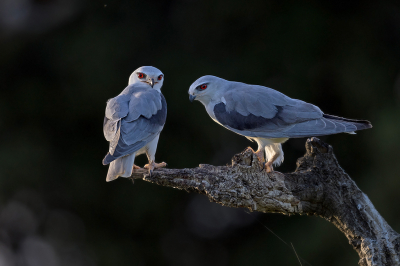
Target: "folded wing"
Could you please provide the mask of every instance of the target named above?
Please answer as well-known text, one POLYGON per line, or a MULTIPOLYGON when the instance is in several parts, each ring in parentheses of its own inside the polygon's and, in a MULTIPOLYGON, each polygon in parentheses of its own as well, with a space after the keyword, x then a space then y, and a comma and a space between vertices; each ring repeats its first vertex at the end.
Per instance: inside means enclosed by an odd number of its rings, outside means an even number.
POLYGON ((349 132, 372 127, 368 121, 356 120, 352 120, 323 114, 323 113, 318 107, 300 100, 290 98, 285 95, 267 87, 242 84, 241 86, 236 86, 223 95, 223 102, 216 104, 213 109, 215 117, 222 125, 235 132, 250 137, 283 138, 305 137, 326 135, 344 132, 349 132))

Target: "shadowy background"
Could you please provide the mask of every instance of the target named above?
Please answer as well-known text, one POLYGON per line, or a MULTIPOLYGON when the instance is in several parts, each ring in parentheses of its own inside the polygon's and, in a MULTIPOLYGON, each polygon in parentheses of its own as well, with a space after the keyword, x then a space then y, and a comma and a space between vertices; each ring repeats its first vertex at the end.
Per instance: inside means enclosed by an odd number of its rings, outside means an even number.
MULTIPOLYGON (((254 143, 223 128, 211 120, 199 102, 189 103, 187 91, 191 83, 202 75, 211 74, 227 79, 271 87, 288 95, 317 105, 326 113, 350 118, 370 120, 375 128, 354 135, 341 134, 321 138, 332 145, 341 165, 369 197, 393 229, 400 233, 400 165, 398 161, 400 126, 400 12, 398 1, 261 1, 213 0, 140 1, 20 0, 0 0, 0 139, 0 266, 171 265, 299 265, 294 252, 266 229, 265 225, 286 241, 292 242, 298 254, 312 265, 357 265, 358 257, 342 233, 330 223, 318 217, 293 216, 289 217, 278 214, 249 214, 246 210, 225 208, 208 201, 206 197, 155 185, 140 180, 134 183, 122 178, 110 183, 105 182, 107 168, 100 163, 109 148, 101 129, 107 99, 118 95, 127 85, 129 75, 140 66, 151 65, 163 70, 166 79, 162 91, 168 101, 168 117, 158 145, 157 160, 167 162, 170 168, 196 167, 201 163, 222 165, 230 162, 231 157, 254 143)), ((285 162, 277 171, 294 171, 296 159, 304 154, 305 139, 293 139, 284 144, 285 162)), ((147 160, 144 156, 136 161, 142 166, 147 160)))

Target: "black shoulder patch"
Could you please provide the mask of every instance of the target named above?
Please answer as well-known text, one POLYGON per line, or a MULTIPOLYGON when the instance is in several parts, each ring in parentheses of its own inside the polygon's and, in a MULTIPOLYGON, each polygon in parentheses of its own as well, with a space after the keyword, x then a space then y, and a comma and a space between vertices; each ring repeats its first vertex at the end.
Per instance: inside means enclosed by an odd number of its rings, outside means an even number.
POLYGON ((218 121, 222 124, 238 130, 249 130, 263 127, 268 125, 272 123, 275 127, 280 121, 274 121, 276 120, 280 120, 279 118, 275 117, 271 119, 267 119, 260 116, 256 116, 252 114, 247 115, 249 116, 244 116, 234 110, 227 113, 225 104, 221 102, 221 103, 214 105, 214 113, 218 121))

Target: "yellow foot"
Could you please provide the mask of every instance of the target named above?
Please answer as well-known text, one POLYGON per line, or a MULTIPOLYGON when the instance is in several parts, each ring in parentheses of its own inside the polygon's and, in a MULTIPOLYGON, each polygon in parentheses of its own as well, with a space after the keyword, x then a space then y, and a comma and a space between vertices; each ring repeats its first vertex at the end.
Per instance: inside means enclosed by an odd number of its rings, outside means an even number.
POLYGON ((261 172, 264 168, 265 161, 264 156, 264 152, 263 150, 259 150, 256 152, 255 153, 259 161, 261 169, 261 172))
POLYGON ((132 169, 134 170, 137 169, 142 169, 140 167, 134 164, 133 165, 132 169))
POLYGON ((145 165, 144 168, 149 169, 149 172, 152 172, 154 169, 166 167, 168 165, 164 162, 160 163, 156 163, 153 161, 149 162, 151 163, 145 165))
POLYGON ((269 161, 270 162, 265 163, 265 169, 267 173, 273 172, 274 171, 273 169, 273 165, 272 167, 273 162, 269 161))

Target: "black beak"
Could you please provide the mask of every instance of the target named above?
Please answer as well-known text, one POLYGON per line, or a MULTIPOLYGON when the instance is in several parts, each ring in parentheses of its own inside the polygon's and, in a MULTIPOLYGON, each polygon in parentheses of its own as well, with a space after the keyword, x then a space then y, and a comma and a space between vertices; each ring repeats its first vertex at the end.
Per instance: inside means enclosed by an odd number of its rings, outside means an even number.
POLYGON ((152 80, 149 80, 149 83, 153 89, 154 83, 155 85, 154 79, 150 79, 152 80))
POLYGON ((195 101, 196 96, 192 95, 189 95, 189 99, 192 103, 193 101, 194 99, 195 101))

